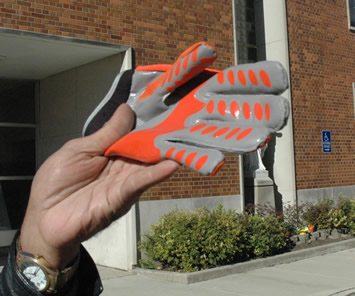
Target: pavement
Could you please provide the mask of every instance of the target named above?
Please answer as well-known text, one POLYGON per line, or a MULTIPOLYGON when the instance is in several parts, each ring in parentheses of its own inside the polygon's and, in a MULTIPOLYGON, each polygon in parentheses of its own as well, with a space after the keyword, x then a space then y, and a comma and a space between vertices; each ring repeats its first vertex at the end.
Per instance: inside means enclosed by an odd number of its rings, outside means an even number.
POLYGON ((171 282, 157 276, 153 277, 148 274, 137 274, 137 271, 130 272, 99 266, 98 267, 104 286, 103 296, 127 295, 132 296, 230 296, 305 296, 355 296, 355 248, 351 248, 318 256, 314 256, 289 263, 278 264, 270 267, 261 268, 208 280, 189 284, 171 282))
POLYGON ((104 289, 103 296, 125 295, 136 296, 193 296, 230 296, 234 295, 239 296, 300 296, 355 296, 355 248, 351 248, 346 250, 296 261, 291 263, 277 265, 269 267, 254 270, 243 273, 233 274, 211 280, 189 284, 183 284, 175 283, 145 275, 122 271, 98 266, 103 281, 104 289))

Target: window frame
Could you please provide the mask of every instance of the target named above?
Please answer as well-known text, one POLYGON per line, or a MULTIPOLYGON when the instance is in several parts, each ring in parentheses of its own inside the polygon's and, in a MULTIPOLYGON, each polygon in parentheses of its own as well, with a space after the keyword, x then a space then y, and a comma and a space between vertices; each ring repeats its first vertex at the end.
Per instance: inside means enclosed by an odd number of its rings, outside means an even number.
MULTIPOLYGON (((8 122, 4 122, 0 121, 0 127, 13 128, 25 128, 34 129, 35 131, 35 165, 36 165, 35 169, 37 170, 37 165, 38 156, 37 158, 38 142, 38 135, 39 131, 38 118, 38 92, 37 88, 38 86, 38 82, 34 80, 35 88, 34 98, 35 108, 35 123, 22 123, 8 122)), ((32 180, 34 177, 34 175, 18 175, 14 176, 10 175, 0 175, 0 181, 7 181, 12 180, 10 181, 23 180, 32 180)))
MULTIPOLYGON (((35 165, 35 170, 37 170, 38 164, 37 162, 38 158, 37 156, 38 152, 38 142, 39 126, 38 122, 39 118, 38 119, 39 109, 38 94, 39 80, 33 80, 34 86, 34 91, 35 117, 35 123, 26 123, 10 122, 0 121, 0 127, 5 128, 23 128, 30 129, 34 130, 35 140, 34 138, 35 144, 35 153, 34 157, 35 165)), ((9 246, 11 242, 13 237, 17 230, 12 228, 10 229, 0 229, 0 247, 4 247, 9 246)), ((23 181, 28 181, 32 182, 35 173, 35 171, 33 175, 0 175, 0 182, 23 181)))
MULTIPOLYGON (((242 62, 240 58, 240 46, 247 50, 250 48, 257 50, 256 41, 255 44, 254 44, 246 42, 238 42, 238 35, 239 25, 240 23, 244 23, 246 25, 253 25, 255 26, 255 21, 254 19, 252 23, 246 21, 242 21, 238 19, 237 15, 237 10, 239 6, 238 4, 237 6, 236 0, 233 0, 233 24, 234 36, 235 56, 236 64, 239 64, 256 62, 256 60, 248 61, 244 61, 242 62)), ((254 29, 254 34, 256 34, 255 31, 255 27, 254 29)), ((254 7, 253 10, 254 12, 254 7)))
MULTIPOLYGON (((355 26, 352 26, 351 21, 351 17, 350 2, 352 0, 346 0, 347 9, 348 21, 348 26, 349 30, 355 32, 355 26)), ((355 15, 355 10, 354 13, 355 15)))

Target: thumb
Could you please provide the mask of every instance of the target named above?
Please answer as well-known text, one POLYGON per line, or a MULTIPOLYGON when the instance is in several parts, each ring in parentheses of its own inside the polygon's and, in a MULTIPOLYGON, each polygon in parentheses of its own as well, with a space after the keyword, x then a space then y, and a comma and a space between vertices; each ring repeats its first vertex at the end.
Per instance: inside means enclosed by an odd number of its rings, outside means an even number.
POLYGON ((84 138, 87 142, 94 144, 96 148, 98 153, 103 154, 106 150, 109 147, 113 144, 119 139, 131 131, 134 125, 135 121, 135 116, 133 112, 130 107, 126 104, 121 104, 117 109, 112 116, 109 121, 107 121, 103 127, 96 132, 84 138))

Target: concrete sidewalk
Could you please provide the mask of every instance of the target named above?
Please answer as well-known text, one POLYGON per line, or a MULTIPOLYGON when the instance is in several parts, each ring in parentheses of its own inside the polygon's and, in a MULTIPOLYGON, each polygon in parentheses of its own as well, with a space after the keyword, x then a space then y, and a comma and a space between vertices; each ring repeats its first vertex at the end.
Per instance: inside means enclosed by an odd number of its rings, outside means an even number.
POLYGON ((209 296, 229 296, 233 295, 242 296, 300 296, 355 296, 355 248, 347 250, 297 261, 296 262, 269 267, 243 273, 235 274, 212 280, 191 284, 179 284, 151 278, 147 276, 100 267, 99 270, 103 280, 104 290, 103 296, 125 295, 136 296, 209 296))

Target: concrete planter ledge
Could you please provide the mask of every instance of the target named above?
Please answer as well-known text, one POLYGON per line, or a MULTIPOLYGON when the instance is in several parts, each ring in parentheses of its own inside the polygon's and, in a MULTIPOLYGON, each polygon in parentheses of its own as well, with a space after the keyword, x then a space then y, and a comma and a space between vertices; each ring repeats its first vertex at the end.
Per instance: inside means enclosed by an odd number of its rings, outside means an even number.
POLYGON ((186 284, 190 284, 209 280, 237 273, 242 273, 253 270, 296 261, 312 257, 318 256, 353 248, 355 247, 355 238, 351 238, 340 242, 332 243, 316 247, 311 247, 303 250, 293 251, 278 255, 266 258, 257 259, 245 262, 213 268, 195 272, 186 273, 155 270, 136 268, 133 271, 138 274, 148 276, 154 278, 176 283, 186 284))

